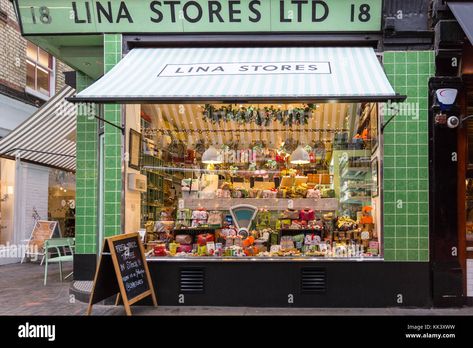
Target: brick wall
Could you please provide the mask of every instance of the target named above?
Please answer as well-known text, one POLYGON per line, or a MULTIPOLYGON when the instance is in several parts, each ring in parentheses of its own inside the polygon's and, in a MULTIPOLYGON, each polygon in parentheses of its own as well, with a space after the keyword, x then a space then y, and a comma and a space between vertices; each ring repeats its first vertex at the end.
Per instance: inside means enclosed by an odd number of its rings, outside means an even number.
POLYGON ((26 84, 26 41, 21 35, 12 3, 8 0, 0 0, 0 9, 4 12, 6 12, 8 17, 6 22, 0 20, 0 63, 1 67, 0 72, 0 83, 16 90, 23 91, 26 84))
POLYGON ((56 91, 60 90, 64 87, 65 83, 65 79, 64 72, 70 71, 73 70, 73 69, 63 62, 59 60, 56 60, 56 91))
MULTIPOLYGON (((24 92, 26 84, 26 40, 21 35, 13 5, 9 0, 0 0, 0 10, 7 13, 8 19, 5 21, 0 20, 0 85, 2 85, 20 92, 24 92)), ((74 70, 62 62, 56 59, 56 91, 59 91, 64 85, 64 79, 63 72, 74 70)))

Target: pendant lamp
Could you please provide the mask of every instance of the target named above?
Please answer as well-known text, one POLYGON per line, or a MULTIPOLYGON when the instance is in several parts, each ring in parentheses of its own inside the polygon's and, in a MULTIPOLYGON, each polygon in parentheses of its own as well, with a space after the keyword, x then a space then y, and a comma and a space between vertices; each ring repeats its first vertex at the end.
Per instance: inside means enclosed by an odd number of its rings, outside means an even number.
POLYGON ((202 158, 202 163, 207 164, 218 164, 222 163, 222 161, 218 152, 216 148, 212 145, 203 153, 202 158))
POLYGON ((299 145, 296 150, 293 151, 290 157, 290 163, 293 164, 299 165, 308 164, 310 163, 310 156, 308 152, 306 151, 302 145, 299 145))

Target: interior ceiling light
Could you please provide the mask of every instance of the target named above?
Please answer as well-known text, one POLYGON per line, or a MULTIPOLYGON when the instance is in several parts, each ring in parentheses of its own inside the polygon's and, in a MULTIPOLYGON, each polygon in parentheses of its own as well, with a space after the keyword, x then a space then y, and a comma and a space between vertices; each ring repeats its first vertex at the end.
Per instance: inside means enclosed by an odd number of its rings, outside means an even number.
POLYGON ((304 148, 302 145, 299 145, 296 150, 293 151, 290 157, 290 163, 293 164, 300 165, 305 164, 309 164, 310 162, 310 158, 309 154, 304 148))
POLYGON ((216 148, 212 145, 203 153, 202 158, 202 163, 207 164, 218 164, 222 163, 222 161, 216 148))

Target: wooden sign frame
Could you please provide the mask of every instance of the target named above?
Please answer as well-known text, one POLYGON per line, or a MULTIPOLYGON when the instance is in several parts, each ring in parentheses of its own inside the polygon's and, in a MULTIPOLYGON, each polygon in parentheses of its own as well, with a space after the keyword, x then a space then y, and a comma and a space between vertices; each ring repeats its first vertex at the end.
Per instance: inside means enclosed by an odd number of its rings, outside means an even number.
POLYGON ((30 237, 27 241, 26 248, 25 246, 25 251, 22 258, 21 263, 23 263, 26 258, 30 258, 31 255, 42 256, 41 262, 40 264, 42 265, 45 255, 44 248, 44 244, 45 240, 53 238, 58 238, 62 237, 62 232, 61 234, 60 226, 58 221, 36 220, 31 233, 30 237), (52 225, 53 227, 49 229, 49 235, 42 237, 46 237, 43 239, 35 239, 35 236, 38 230, 39 231, 42 224, 48 224, 50 228, 52 225), (31 247, 35 247, 33 246, 37 245, 38 249, 36 253, 31 251, 31 247))
POLYGON ((91 314, 93 305, 101 301, 114 295, 117 295, 115 305, 123 303, 125 311, 128 316, 132 315, 131 309, 131 305, 149 296, 152 298, 153 305, 157 308, 157 301, 145 254, 144 248, 139 233, 130 233, 107 238, 105 239, 94 279, 93 288, 90 297, 89 304, 87 310, 87 315, 91 314), (129 299, 124 285, 116 252, 114 248, 114 242, 135 237, 138 244, 145 273, 145 278, 148 283, 148 289, 137 296, 133 298, 129 299))

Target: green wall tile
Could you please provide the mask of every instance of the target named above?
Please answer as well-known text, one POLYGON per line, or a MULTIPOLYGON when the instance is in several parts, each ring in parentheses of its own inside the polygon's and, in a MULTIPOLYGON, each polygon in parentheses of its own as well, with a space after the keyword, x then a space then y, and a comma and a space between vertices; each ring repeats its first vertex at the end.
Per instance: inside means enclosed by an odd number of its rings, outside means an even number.
POLYGON ((419 253, 419 261, 421 261, 428 262, 429 260, 429 250, 420 250, 419 253))
POLYGON ((407 229, 407 237, 410 238, 417 238, 418 240, 419 234, 419 228, 416 226, 408 226, 407 229))
POLYGON ((387 260, 396 260, 396 253, 395 249, 385 249, 384 252, 384 259, 387 260))
POLYGON ((385 52, 383 60, 386 64, 385 72, 397 93, 406 94, 409 107, 405 104, 401 111, 385 129, 384 140, 384 151, 385 155, 383 173, 385 226, 384 231, 385 250, 384 257, 386 261, 428 261, 428 163, 428 79, 435 74, 433 51, 412 51, 410 52, 385 52), (400 199, 403 203, 400 209, 396 207, 400 199), (408 113, 409 109, 416 113, 408 113))
POLYGON ((419 248, 422 249, 428 249, 429 247, 429 242, 428 238, 419 238, 419 248))
POLYGON ((407 239, 405 238, 397 238, 395 241, 395 248, 398 249, 407 249, 407 239))
POLYGON ((409 238, 408 236, 407 241, 407 248, 409 249, 413 249, 417 250, 419 245, 419 241, 418 238, 414 237, 415 238, 409 238))
MULTIPOLYGON (((76 146, 77 151, 76 176, 76 254, 96 253, 96 245, 95 236, 97 232, 97 203, 96 198, 98 173, 97 158, 97 123, 96 119, 78 113, 77 118, 76 146)), ((80 72, 76 72, 77 91, 81 91, 94 82, 91 78, 80 72)))
POLYGON ((407 261, 419 261, 419 252, 416 250, 407 250, 407 261))
POLYGON ((394 249, 395 247, 395 238, 386 238, 388 237, 384 238, 384 245, 385 249, 394 249))
MULTIPOLYGON (((104 164, 104 232, 105 236, 112 236, 122 233, 121 220, 121 203, 122 181, 122 172, 121 168, 122 162, 122 134, 119 129, 109 124, 104 124, 104 153, 105 157, 104 164)), ((104 49, 105 73, 111 70, 122 58, 122 38, 121 34, 104 34, 104 49)), ((120 105, 110 104, 104 105, 104 118, 108 121, 118 126, 122 125, 122 110, 120 105)))
POLYGON ((400 249, 396 249, 395 253, 396 261, 407 261, 407 250, 400 249))

